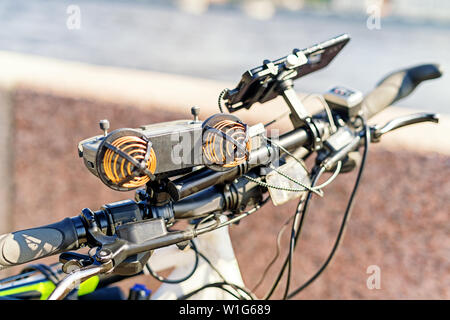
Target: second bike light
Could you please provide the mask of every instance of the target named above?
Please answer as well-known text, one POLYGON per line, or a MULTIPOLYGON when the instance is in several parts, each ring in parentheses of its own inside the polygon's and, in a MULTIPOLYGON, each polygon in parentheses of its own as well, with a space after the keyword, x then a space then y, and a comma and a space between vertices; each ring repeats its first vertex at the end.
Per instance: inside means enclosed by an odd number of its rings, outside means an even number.
POLYGON ((202 133, 203 139, 202 148, 205 164, 215 170, 226 170, 235 167, 248 160, 251 148, 251 141, 249 134, 248 126, 240 121, 237 117, 229 114, 217 114, 204 121, 202 127, 203 131, 202 133))

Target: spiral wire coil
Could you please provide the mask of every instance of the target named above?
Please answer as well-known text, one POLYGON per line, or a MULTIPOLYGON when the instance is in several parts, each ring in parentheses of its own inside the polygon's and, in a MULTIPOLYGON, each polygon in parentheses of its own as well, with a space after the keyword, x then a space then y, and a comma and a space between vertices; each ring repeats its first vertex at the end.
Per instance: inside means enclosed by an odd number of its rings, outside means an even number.
POLYGON ((150 179, 149 175, 143 173, 142 167, 149 170, 153 175, 156 169, 156 156, 154 151, 151 147, 148 142, 141 138, 136 136, 124 136, 114 140, 110 144, 106 145, 107 149, 104 154, 102 163, 105 174, 112 184, 127 188, 137 188, 144 185, 151 180, 150 179), (127 157, 124 154, 134 159, 135 164, 127 157), (136 160, 141 166, 136 169, 136 160))
POLYGON ((247 160, 249 156, 249 152, 251 148, 251 141, 248 135, 247 125, 240 122, 228 119, 224 119, 219 121, 211 126, 206 126, 203 137, 203 154, 208 163, 220 166, 226 168, 231 168, 237 166, 247 160))

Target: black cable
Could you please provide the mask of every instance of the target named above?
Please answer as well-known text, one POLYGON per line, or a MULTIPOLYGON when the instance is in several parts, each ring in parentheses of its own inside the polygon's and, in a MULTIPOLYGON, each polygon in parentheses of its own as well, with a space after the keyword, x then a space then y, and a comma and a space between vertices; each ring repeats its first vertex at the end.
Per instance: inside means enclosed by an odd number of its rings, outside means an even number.
MULTIPOLYGON (((286 278, 286 282, 285 291, 282 299, 285 300, 288 294, 289 290, 290 282, 291 278, 291 274, 293 255, 295 247, 296 231, 297 220, 300 206, 304 200, 304 197, 302 197, 299 202, 297 206, 296 212, 294 216, 291 232, 290 243, 289 242, 288 265, 288 273, 286 278)), ((304 212, 302 212, 301 218, 303 221, 304 214, 304 212)), ((299 232, 302 231, 300 227, 299 232)), ((303 224, 302 220, 301 224, 303 224)), ((317 178, 316 181, 318 180, 317 178)))
POLYGON ((295 239, 295 233, 294 224, 291 231, 290 246, 289 244, 288 263, 288 270, 286 278, 286 284, 284 293, 282 299, 285 300, 288 294, 290 285, 291 275, 292 264, 294 248, 294 243, 293 239, 295 239))
POLYGON ((286 112, 282 114, 276 118, 270 121, 265 124, 264 125, 265 128, 269 126, 286 116, 290 114, 290 111, 286 112))
POLYGON ((288 224, 293 218, 293 216, 291 216, 283 225, 280 229, 277 235, 276 242, 276 254, 268 264, 265 269, 262 275, 255 286, 254 286, 252 290, 253 292, 257 290, 257 288, 261 285, 265 278, 267 274, 267 273, 279 257, 281 249, 281 239, 282 235, 288 224))
MULTIPOLYGON (((302 229, 303 223, 305 217, 309 202, 313 194, 309 189, 307 192, 306 201, 305 199, 304 203, 301 198, 297 206, 296 213, 297 215, 300 211, 300 207, 303 203, 303 207, 301 213, 300 219, 295 237, 294 246, 294 250, 297 243, 297 241, 302 229)), ((279 273, 270 290, 263 299, 267 300, 271 297, 278 285, 283 275, 289 260, 289 256, 287 256, 279 273)), ((323 171, 318 169, 318 167, 313 167, 312 173, 311 188, 315 185, 323 171)))
POLYGON ((204 254, 199 251, 197 251, 200 256, 201 257, 205 260, 212 269, 222 278, 223 282, 230 286, 240 295, 242 301, 246 299, 240 294, 239 290, 245 293, 251 300, 255 300, 254 299, 251 292, 247 289, 237 285, 231 283, 227 281, 223 275, 212 263, 204 254))
MULTIPOLYGON (((210 287, 220 287, 218 286, 223 285, 219 288, 222 289, 238 299, 246 300, 239 291, 243 292, 252 300, 254 300, 253 294, 246 288, 228 282, 218 269, 214 266, 208 258, 196 248, 196 253, 204 259, 208 264, 208 265, 225 281, 211 284, 207 284, 198 289, 195 290, 177 299, 182 300, 186 299, 200 291, 210 287), (240 298, 236 295, 232 293, 227 289, 222 286, 227 285, 231 287, 236 291, 240 298)), ((271 198, 267 196, 267 198, 260 202, 258 206, 263 206, 271 198)), ((197 226, 203 221, 209 217, 205 218, 195 225, 197 226)), ((234 219, 228 220, 230 221, 234 219)))
MULTIPOLYGON (((298 230, 298 234, 297 235, 296 227, 297 223, 297 219, 299 215, 299 209, 301 202, 301 200, 297 207, 296 213, 295 213, 293 225, 292 225, 290 241, 288 257, 288 273, 286 279, 286 284, 284 293, 282 299, 285 300, 288 295, 291 278, 291 272, 293 261, 293 256, 297 240, 301 231, 301 226, 303 222, 306 212, 304 209, 302 212, 300 226, 298 230)), ((323 167, 321 167, 314 182, 314 184, 325 170, 323 167)), ((339 170, 334 173, 339 173, 339 170)))
POLYGON ((194 274, 197 269, 199 261, 199 254, 196 247, 194 242, 191 239, 190 244, 191 242, 191 248, 194 250, 195 254, 195 261, 194 266, 192 270, 189 274, 184 277, 180 279, 175 279, 175 280, 164 278, 155 273, 150 267, 148 263, 145 266, 151 276, 155 278, 157 280, 163 283, 173 284, 177 284, 183 282, 187 280, 194 274))
MULTIPOLYGON (((300 208, 304 199, 301 199, 298 204, 296 211, 294 215, 294 221, 292 226, 291 233, 290 243, 288 256, 284 263, 283 268, 279 277, 278 281, 280 281, 286 267, 288 267, 288 272, 286 280, 286 285, 285 292, 282 299, 285 299, 287 295, 290 283, 293 254, 293 253, 297 244, 297 241, 302 230, 303 225, 307 210, 307 206, 309 203, 309 199, 313 196, 311 191, 307 196, 307 201, 304 202, 303 207, 300 213, 300 208), (297 220, 300 214, 300 219, 298 223, 297 220)), ((315 185, 324 171, 315 166, 314 171, 314 177, 312 182, 311 187, 315 186, 315 185)))
POLYGON ((32 271, 37 271, 41 273, 46 279, 50 281, 55 285, 57 285, 59 281, 58 277, 54 271, 49 267, 47 265, 41 264, 31 264, 33 265, 29 265, 22 270, 21 273, 26 273, 32 271))
POLYGON ((309 285, 318 277, 319 277, 329 264, 332 259, 337 251, 343 237, 347 223, 350 217, 353 206, 355 196, 360 183, 360 182, 365 165, 368 150, 368 146, 370 139, 370 131, 362 118, 360 118, 363 122, 365 128, 364 139, 364 149, 360 167, 358 173, 351 195, 349 199, 337 237, 332 249, 324 264, 321 267, 312 277, 301 286, 296 289, 290 293, 287 297, 289 300, 309 285))
POLYGON ((219 288, 225 291, 236 298, 236 299, 240 300, 238 296, 233 293, 229 290, 224 287, 226 285, 230 285, 224 282, 215 282, 217 283, 213 283, 207 284, 193 291, 178 298, 176 299, 179 300, 185 300, 196 294, 201 291, 205 289, 213 287, 218 288, 219 288))

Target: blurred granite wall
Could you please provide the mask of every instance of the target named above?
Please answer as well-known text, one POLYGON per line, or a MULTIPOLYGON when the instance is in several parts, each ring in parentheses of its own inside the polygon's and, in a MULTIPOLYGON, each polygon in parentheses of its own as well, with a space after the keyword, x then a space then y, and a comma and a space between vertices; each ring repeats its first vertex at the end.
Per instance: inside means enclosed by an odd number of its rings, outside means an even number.
MULTIPOLYGON (((344 240, 333 262, 323 275, 297 297, 303 299, 450 299, 450 236, 449 213, 450 187, 450 156, 434 152, 412 151, 405 150, 395 151, 380 144, 371 146, 366 169, 344 240), (375 264, 381 268, 381 289, 368 290, 366 283, 368 277, 367 268, 375 264)), ((54 222, 68 216, 78 215, 82 208, 89 207, 95 210, 105 203, 133 197, 133 193, 121 193, 110 190, 86 170, 77 153, 77 143, 83 139, 99 133, 98 119, 110 119, 111 128, 134 127, 145 124, 189 117, 189 108, 180 109, 149 103, 137 107, 132 103, 107 101, 77 94, 58 94, 40 85, 36 87, 26 84, 7 88, 0 92, 2 116, 0 145, 2 151, 0 171, 3 182, 0 191, 3 202, 0 213, 2 232, 32 227, 54 222), (4 117, 10 117, 9 127, 5 125, 4 117)), ((354 172, 340 176, 325 191, 325 198, 315 198, 306 219, 293 267, 292 289, 301 284, 320 267, 331 249, 355 178, 354 172)), ((292 202, 280 207, 269 205, 231 228, 232 240, 245 282, 250 289, 256 284, 266 265, 275 253, 277 232, 295 209, 296 203, 292 202)), ((277 262, 270 270, 264 282, 256 292, 261 297, 268 288, 281 264, 277 262)), ((289 230, 283 236, 282 258, 286 252, 289 230)), ((283 290, 279 289, 274 297, 280 297, 283 290)))

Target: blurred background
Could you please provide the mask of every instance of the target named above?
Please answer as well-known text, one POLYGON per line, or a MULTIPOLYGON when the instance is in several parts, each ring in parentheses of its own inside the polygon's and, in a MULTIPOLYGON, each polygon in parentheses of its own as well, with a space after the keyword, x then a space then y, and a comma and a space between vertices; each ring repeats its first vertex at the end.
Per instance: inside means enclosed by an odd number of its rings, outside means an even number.
MULTIPOLYGON (((443 118, 439 125, 423 125, 400 130, 371 148, 367 167, 346 236, 334 262, 320 278, 297 297, 303 299, 450 299, 450 226, 449 222, 450 180, 450 156, 449 123, 450 79, 445 71, 450 69, 450 1, 390 0, 353 1, 345 0, 113 0, 35 0, 2 0, 0 5, 0 149, 5 150, 0 159, 0 233, 54 222, 64 217, 77 215, 84 206, 96 210, 104 203, 133 197, 132 193, 125 194, 111 191, 87 171, 77 155, 77 142, 99 133, 98 120, 108 118, 113 129, 190 117, 189 110, 193 104, 201 106, 201 120, 217 111, 217 96, 224 87, 234 88, 244 71, 260 65, 264 59, 275 59, 286 55, 294 48, 304 48, 346 32, 353 39, 327 68, 298 80, 295 87, 299 93, 322 92, 339 83, 368 93, 382 77, 391 71, 423 63, 438 63, 445 69, 443 78, 425 82, 413 93, 374 120, 382 122, 401 114, 423 111, 438 111, 443 118), (367 267, 377 265, 381 270, 381 288, 370 290, 367 286, 367 267)), ((340 176, 326 191, 326 198, 314 200, 294 263, 294 287, 301 284, 322 264, 332 246, 355 175, 351 173, 340 176)), ((293 213, 296 202, 279 207, 270 205, 231 229, 232 240, 245 282, 252 289, 275 252, 276 236, 283 223, 293 213)), ((249 123, 271 119, 283 111, 279 100, 238 114, 249 123)), ((278 262, 270 271, 257 292, 262 297, 280 267, 278 262)), ((158 284, 150 280, 149 285, 156 289, 158 284)))
MULTIPOLYGON (((445 69, 450 64, 450 49, 449 35, 450 25, 450 2, 443 0, 424 1, 408 0, 378 0, 368 1, 330 0, 177 0, 113 0, 47 1, 5 0, 0 3, 0 49, 96 64, 157 71, 226 81, 237 82, 244 71, 259 64, 265 59, 274 59, 285 55, 294 48, 302 48, 343 33, 351 34, 352 42, 337 63, 331 64, 321 77, 313 75, 298 83, 297 88, 306 91, 322 91, 338 83, 356 86, 361 90, 368 91, 387 72, 400 67, 431 61, 439 61, 445 69)), ((414 95, 414 103, 409 103, 411 98, 404 99, 399 105, 445 112, 448 98, 445 88, 450 87, 450 79, 446 77, 424 90, 418 90, 414 95)))

